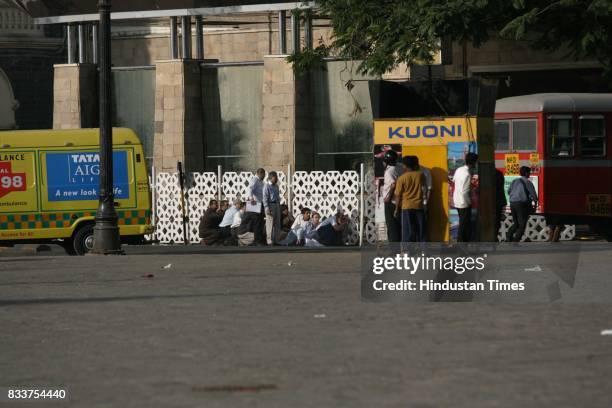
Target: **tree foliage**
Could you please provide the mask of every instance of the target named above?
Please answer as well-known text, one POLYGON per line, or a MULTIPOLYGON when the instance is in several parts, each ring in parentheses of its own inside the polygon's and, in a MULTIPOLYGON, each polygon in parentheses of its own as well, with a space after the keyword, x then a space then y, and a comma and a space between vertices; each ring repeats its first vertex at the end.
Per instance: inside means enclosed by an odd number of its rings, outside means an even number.
POLYGON ((361 61, 359 72, 380 75, 391 70, 401 64, 432 63, 432 56, 440 49, 442 37, 459 42, 465 41, 477 47, 493 36, 526 41, 535 49, 549 50, 568 49, 568 57, 599 60, 609 73, 612 63, 612 0, 378 0, 318 0, 319 13, 330 18, 333 29, 332 53, 340 57, 361 61))

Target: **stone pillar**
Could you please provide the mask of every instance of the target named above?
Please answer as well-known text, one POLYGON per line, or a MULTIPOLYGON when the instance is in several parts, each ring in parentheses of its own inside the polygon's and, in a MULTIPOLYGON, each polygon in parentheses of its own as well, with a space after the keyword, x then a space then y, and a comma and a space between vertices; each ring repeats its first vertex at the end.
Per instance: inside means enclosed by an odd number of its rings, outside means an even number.
POLYGON ((289 163, 296 170, 311 170, 313 160, 312 133, 309 129, 310 111, 308 79, 295 77, 291 64, 287 62, 285 55, 264 56, 264 64, 262 130, 259 153, 261 165, 268 170, 284 170, 289 163))
POLYGON ((59 65, 54 65, 54 94, 53 129, 68 129, 98 127, 97 80, 97 72, 95 64, 61 64, 59 65))
POLYGON ((154 152, 154 165, 158 171, 176 171, 178 161, 183 162, 183 168, 187 171, 204 171, 204 142, 202 124, 202 103, 200 69, 199 65, 202 61, 186 60, 156 61, 155 119, 154 152))

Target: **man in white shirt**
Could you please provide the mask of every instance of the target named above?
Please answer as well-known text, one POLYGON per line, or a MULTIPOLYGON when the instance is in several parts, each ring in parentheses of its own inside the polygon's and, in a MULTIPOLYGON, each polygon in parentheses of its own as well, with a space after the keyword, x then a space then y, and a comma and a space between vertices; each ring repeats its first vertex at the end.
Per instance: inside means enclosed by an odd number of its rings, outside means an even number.
POLYGON ((235 214, 240 211, 241 201, 239 198, 233 199, 233 205, 225 211, 223 218, 219 226, 221 232, 222 238, 226 239, 231 236, 231 227, 233 223, 235 214))
POLYGON ((251 205, 259 205, 260 209, 258 216, 255 220, 254 231, 255 243, 259 245, 267 245, 265 234, 265 219, 263 201, 263 194, 264 182, 263 182, 266 172, 262 167, 256 170, 256 175, 251 178, 248 188, 247 195, 251 205))
POLYGON ((471 180, 472 176, 471 173, 476 166, 478 155, 470 152, 465 155, 465 165, 456 169, 453 178, 454 185, 453 198, 454 207, 457 209, 459 217, 459 224, 457 238, 457 242, 470 242, 472 233, 471 228, 471 180))
POLYGON ((301 214, 296 217, 286 238, 278 244, 285 246, 298 245, 303 245, 304 243, 303 233, 305 225, 310 221, 311 213, 311 209, 304 207, 301 210, 301 214))
POLYGON ((394 197, 395 186, 397 178, 402 174, 401 166, 397 165, 398 155, 394 150, 389 150, 384 153, 383 162, 385 166, 384 181, 382 192, 382 196, 384 204, 385 215, 385 219, 387 230, 388 242, 401 242, 401 220, 395 216, 396 203, 394 197))

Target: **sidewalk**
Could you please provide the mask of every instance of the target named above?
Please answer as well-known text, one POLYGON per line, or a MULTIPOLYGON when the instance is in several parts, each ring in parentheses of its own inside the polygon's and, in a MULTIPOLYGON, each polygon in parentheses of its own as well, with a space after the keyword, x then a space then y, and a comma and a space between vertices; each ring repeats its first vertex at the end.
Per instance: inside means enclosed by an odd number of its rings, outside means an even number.
MULTIPOLYGON (((187 245, 178 244, 174 245, 149 245, 123 245, 123 249, 126 255, 148 255, 171 254, 181 255, 196 254, 240 254, 263 253, 315 253, 336 252, 340 251, 347 252, 359 251, 361 247, 355 246, 332 247, 276 246, 221 246, 187 245)), ((0 247, 0 258, 4 257, 27 256, 68 256, 61 246, 50 244, 27 244, 25 245, 16 245, 13 247, 0 247)))

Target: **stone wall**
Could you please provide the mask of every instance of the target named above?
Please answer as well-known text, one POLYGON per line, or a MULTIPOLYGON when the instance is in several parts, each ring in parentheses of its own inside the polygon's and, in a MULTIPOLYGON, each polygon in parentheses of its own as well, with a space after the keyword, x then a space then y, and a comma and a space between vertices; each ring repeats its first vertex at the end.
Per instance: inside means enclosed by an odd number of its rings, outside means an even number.
POLYGON ((284 56, 266 56, 264 60, 264 74, 262 102, 263 106, 262 121, 262 133, 259 150, 261 163, 264 168, 275 169, 281 169, 291 162, 295 167, 295 83, 293 70, 286 61, 284 56))
POLYGON ((58 129, 67 129, 95 127, 98 125, 97 114, 98 110, 97 79, 97 73, 96 66, 91 64, 62 64, 54 66, 55 72, 53 86, 54 101, 53 120, 53 128, 58 129))
POLYGON ((195 61, 175 60, 157 61, 156 69, 155 112, 154 165, 160 171, 175 171, 178 161, 182 161, 185 171, 203 171, 204 165, 204 147, 202 131, 202 106, 199 63, 195 61))
MULTIPOLYGON (((274 55, 279 53, 278 40, 278 31, 275 27, 271 29, 264 28, 246 29, 236 29, 224 31, 205 31, 204 38, 204 51, 206 59, 216 59, 222 62, 253 61, 262 61, 265 55, 274 55)), ((154 65, 157 60, 166 60, 170 58, 169 39, 168 35, 151 34, 147 35, 120 35, 113 35, 112 51, 112 61, 114 66, 131 66, 154 65)), ((329 43, 330 30, 326 29, 314 29, 313 36, 316 47, 320 39, 329 43)), ((291 38, 289 28, 287 31, 288 51, 292 50, 291 38)), ((195 56, 195 37, 192 37, 192 56, 195 56)), ((302 45, 304 41, 302 32, 302 45)))

